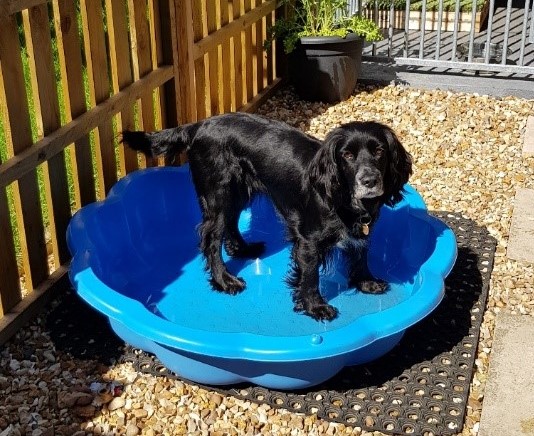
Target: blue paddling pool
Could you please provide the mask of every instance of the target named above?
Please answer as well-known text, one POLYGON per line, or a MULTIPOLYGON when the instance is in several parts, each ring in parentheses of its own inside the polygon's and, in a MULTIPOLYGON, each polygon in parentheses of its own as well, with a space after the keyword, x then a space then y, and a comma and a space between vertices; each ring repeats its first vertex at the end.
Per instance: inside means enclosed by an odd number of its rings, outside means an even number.
POLYGON ((445 224, 428 214, 423 200, 413 188, 407 185, 404 199, 394 207, 384 207, 371 235, 368 265, 375 275, 390 282, 391 288, 382 295, 367 294, 347 287, 347 279, 341 252, 334 253, 334 260, 321 272, 320 289, 324 297, 339 310, 339 316, 333 321, 324 323, 294 312, 290 289, 284 279, 289 269, 290 245, 284 239, 284 227, 268 199, 260 196, 241 215, 239 225, 246 240, 266 242, 266 251, 259 259, 247 260, 224 258, 231 272, 244 278, 247 284, 246 290, 235 297, 211 290, 199 250, 197 227, 201 220, 201 215, 187 166, 144 169, 127 175, 112 188, 106 200, 86 206, 74 215, 68 229, 68 242, 73 258, 70 270, 70 278, 79 296, 108 317, 113 330, 127 343, 156 355, 166 367, 184 378, 201 383, 217 385, 250 382, 270 388, 295 389, 316 385, 333 376, 345 366, 364 363, 382 356, 398 343, 406 329, 430 313, 440 302, 444 294, 444 279, 453 267, 457 252, 455 236, 445 224))

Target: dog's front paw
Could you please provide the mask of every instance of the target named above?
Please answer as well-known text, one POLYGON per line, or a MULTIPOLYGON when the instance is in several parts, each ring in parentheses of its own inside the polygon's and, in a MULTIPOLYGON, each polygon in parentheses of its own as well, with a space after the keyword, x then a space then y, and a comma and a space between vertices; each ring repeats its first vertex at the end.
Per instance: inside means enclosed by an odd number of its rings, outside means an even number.
POLYGON ((311 303, 298 299, 300 300, 295 301, 294 307, 294 311, 298 313, 303 313, 311 317, 317 321, 331 321, 338 316, 338 311, 335 307, 328 304, 321 298, 314 302, 315 303, 311 303))
POLYGON ((338 315, 338 310, 334 306, 327 304, 320 304, 322 305, 315 306, 305 311, 305 313, 310 316, 317 321, 331 321, 335 319, 338 315))
POLYGON ((226 272, 224 272, 220 280, 211 279, 211 284, 214 289, 218 291, 226 293, 231 295, 235 295, 243 291, 246 286, 246 282, 242 278, 234 276, 226 272))
POLYGON ((389 284, 383 280, 377 279, 369 279, 367 280, 362 280, 355 283, 354 284, 356 288, 365 293, 376 294, 380 294, 385 292, 389 288, 389 284))

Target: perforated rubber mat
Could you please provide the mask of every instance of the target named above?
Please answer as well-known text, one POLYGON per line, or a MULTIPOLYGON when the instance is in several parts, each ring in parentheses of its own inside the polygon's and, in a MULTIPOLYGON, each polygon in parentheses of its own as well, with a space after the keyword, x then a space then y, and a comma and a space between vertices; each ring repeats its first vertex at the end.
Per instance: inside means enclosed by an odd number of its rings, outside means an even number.
MULTIPOLYGON (((430 435, 454 435, 462 430, 479 334, 492 270, 496 242, 485 229, 456 214, 443 212, 432 213, 454 229, 458 244, 458 259, 446 282, 445 296, 438 308, 427 317, 407 330, 402 340, 390 353, 369 364, 346 368, 325 383, 305 391, 284 392, 251 385, 204 388, 259 403, 265 403, 299 413, 314 414, 324 419, 391 434, 430 435)), ((151 355, 122 344, 110 329, 105 327, 104 318, 90 308, 82 313, 72 307, 73 302, 62 302, 49 315, 47 320, 56 347, 80 357, 113 361, 117 359, 132 363, 139 372, 179 379, 151 355), (86 331, 98 325, 102 327, 94 339, 88 339, 86 331)))

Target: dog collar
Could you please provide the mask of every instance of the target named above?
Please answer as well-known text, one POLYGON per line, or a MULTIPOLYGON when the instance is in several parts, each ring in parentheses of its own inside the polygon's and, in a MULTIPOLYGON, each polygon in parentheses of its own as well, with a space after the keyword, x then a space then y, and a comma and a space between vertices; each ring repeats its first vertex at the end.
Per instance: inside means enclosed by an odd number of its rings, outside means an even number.
POLYGON ((363 219, 363 217, 360 221, 361 228, 363 235, 368 236, 369 234, 370 229, 369 226, 372 220, 371 216, 370 218, 369 216, 368 219, 363 219))

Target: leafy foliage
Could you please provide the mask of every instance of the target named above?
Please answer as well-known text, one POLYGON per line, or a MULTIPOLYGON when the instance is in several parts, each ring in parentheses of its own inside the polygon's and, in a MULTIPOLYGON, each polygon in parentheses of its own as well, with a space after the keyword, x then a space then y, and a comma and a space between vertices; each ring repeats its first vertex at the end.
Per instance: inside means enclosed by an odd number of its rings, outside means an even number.
POLYGON ((292 52, 295 48, 299 38, 309 36, 335 36, 344 37, 350 33, 355 33, 369 41, 376 41, 383 38, 379 27, 371 20, 358 15, 348 16, 347 0, 298 0, 294 1, 288 0, 281 1, 289 7, 289 18, 278 20, 275 25, 269 28, 267 38, 264 44, 264 48, 269 48, 273 40, 278 39, 282 41, 286 53, 292 52))

